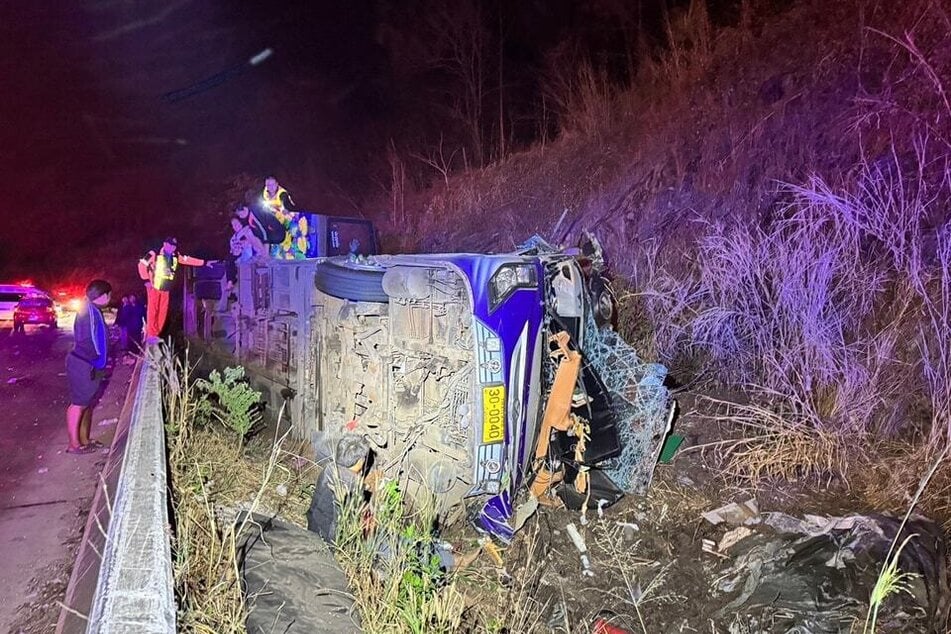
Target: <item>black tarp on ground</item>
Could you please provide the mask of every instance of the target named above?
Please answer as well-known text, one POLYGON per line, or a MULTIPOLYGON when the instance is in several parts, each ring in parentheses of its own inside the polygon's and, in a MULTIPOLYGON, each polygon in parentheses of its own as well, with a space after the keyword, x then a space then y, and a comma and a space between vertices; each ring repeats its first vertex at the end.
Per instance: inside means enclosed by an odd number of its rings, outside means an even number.
POLYGON ((735 544, 722 549, 727 555, 725 568, 717 571, 717 592, 731 600, 717 613, 720 618, 734 617, 734 622, 746 622, 747 629, 736 631, 790 634, 837 634, 841 632, 861 631, 878 575, 896 537, 899 543, 910 535, 915 535, 900 553, 899 570, 914 575, 906 579, 905 589, 890 596, 879 611, 877 632, 947 633, 948 611, 951 604, 945 536, 940 526, 923 517, 914 517, 900 530, 901 518, 875 514, 832 517, 806 515, 802 519, 781 513, 762 513, 729 532, 742 531, 735 544))
POLYGON ((326 543, 316 534, 277 519, 255 516, 256 525, 250 525, 246 531, 240 558, 242 576, 250 609, 246 627, 250 634, 269 633, 347 634, 360 632, 346 578, 334 559, 326 543))

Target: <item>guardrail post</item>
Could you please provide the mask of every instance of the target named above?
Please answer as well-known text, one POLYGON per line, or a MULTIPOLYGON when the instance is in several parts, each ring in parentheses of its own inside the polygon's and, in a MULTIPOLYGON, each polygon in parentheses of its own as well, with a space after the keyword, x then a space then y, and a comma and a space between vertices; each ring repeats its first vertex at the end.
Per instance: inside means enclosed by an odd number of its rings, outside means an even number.
POLYGON ((126 406, 108 462, 94 500, 81 547, 67 593, 64 610, 56 632, 77 632, 83 606, 77 597, 88 596, 94 578, 96 583, 85 631, 91 633, 168 634, 176 632, 176 613, 171 562, 166 463, 161 376, 154 364, 146 360, 138 363, 128 397, 132 399, 131 410, 126 406), (96 572, 94 564, 99 554, 102 560, 96 572))

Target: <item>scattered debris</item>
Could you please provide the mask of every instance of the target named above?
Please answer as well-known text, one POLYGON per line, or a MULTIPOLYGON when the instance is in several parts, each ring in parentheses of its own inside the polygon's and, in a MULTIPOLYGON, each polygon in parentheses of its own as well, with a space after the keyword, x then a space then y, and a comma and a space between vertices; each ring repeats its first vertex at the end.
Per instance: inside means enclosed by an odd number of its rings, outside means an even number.
POLYGON ((585 541, 583 537, 572 522, 566 525, 566 530, 571 540, 580 553, 583 570, 582 574, 593 578, 594 574, 591 569, 590 562, 587 555, 587 549, 585 541))
MULTIPOLYGON (((527 501, 518 506, 515 513, 513 523, 514 530, 517 532, 521 529, 526 521, 537 511, 539 504, 539 499, 531 494, 527 501)), ((599 514, 600 512, 600 505, 599 507, 599 514)))
POLYGON ((681 435, 670 433, 662 446, 658 462, 663 464, 667 464, 671 463, 677 451, 683 442, 685 437, 681 435))
POLYGON ((110 419, 105 419, 99 422, 97 426, 106 426, 113 425, 118 423, 118 418, 108 418, 110 419))
POLYGON ((702 539, 701 544, 701 550, 706 553, 714 555, 722 559, 728 559, 729 557, 720 552, 717 547, 717 543, 715 541, 708 539, 702 539))
POLYGON ((711 524, 715 526, 725 522, 731 525, 736 526, 742 525, 757 517, 759 513, 758 505, 755 499, 750 499, 745 502, 739 504, 734 502, 729 503, 714 510, 703 513, 702 517, 711 524))
POLYGON ((745 526, 740 526, 729 531, 722 537, 717 545, 717 549, 721 554, 755 532, 750 528, 745 526))
POLYGON ((635 523, 618 521, 614 524, 622 528, 622 535, 625 542, 634 542, 638 531, 640 530, 639 526, 635 523))
POLYGON ((7 380, 7 384, 14 384, 23 379, 25 377, 14 377, 7 380))
POLYGON ((479 539, 479 544, 482 550, 483 550, 489 555, 493 562, 498 567, 502 567, 504 564, 500 548, 488 537, 485 536, 479 539))
POLYGON ((946 631, 951 594, 948 584, 945 538, 941 527, 925 518, 914 517, 904 527, 900 518, 881 515, 854 515, 843 517, 807 515, 799 518, 782 513, 764 513, 725 533, 718 542, 704 538, 702 550, 730 563, 718 573, 714 586, 715 593, 736 594, 718 613, 722 618, 739 611, 748 612, 769 606, 774 631, 826 631, 845 631, 854 620, 862 620, 879 573, 893 543, 912 535, 899 557, 899 569, 910 574, 905 591, 894 594, 894 609, 887 611, 888 623, 880 623, 882 631, 946 631), (733 556, 724 555, 728 549, 733 556))
POLYGON ((598 617, 594 623, 592 631, 593 634, 631 634, 630 631, 611 624, 608 620, 602 617, 598 617))
POLYGON ((48 468, 46 467, 42 467, 37 470, 38 475, 39 474, 44 474, 48 472, 48 468))
POLYGON ((784 513, 777 512, 763 513, 763 523, 781 533, 795 533, 816 536, 826 534, 838 530, 852 530, 858 525, 868 522, 868 517, 855 515, 842 517, 828 516, 804 515, 802 519, 793 517, 784 513))

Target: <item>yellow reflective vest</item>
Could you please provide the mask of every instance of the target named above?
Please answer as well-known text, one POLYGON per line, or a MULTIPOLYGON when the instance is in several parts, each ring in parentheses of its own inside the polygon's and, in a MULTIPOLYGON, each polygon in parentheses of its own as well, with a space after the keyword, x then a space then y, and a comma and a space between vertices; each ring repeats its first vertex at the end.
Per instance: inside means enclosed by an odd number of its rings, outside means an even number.
POLYGON ((174 281, 178 265, 178 258, 177 254, 167 255, 160 253, 155 256, 152 278, 152 284, 155 289, 161 291, 168 290, 174 281))
POLYGON ((280 218, 281 214, 285 212, 281 198, 282 194, 288 193, 285 188, 279 186, 273 197, 269 195, 266 186, 263 192, 263 202, 271 211, 273 213, 280 218))

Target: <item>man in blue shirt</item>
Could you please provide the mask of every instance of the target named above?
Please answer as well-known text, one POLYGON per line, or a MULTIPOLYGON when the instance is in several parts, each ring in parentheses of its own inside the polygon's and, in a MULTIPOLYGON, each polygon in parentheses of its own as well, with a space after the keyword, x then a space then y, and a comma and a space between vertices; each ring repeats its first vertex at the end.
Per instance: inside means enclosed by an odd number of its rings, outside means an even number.
POLYGON ((104 377, 108 354, 108 335, 101 308, 110 302, 112 287, 107 281, 97 279, 89 283, 86 290, 86 301, 76 317, 74 324, 74 346, 66 360, 66 371, 70 399, 66 417, 69 442, 67 453, 84 454, 95 452, 102 444, 89 438, 93 409, 104 377))

